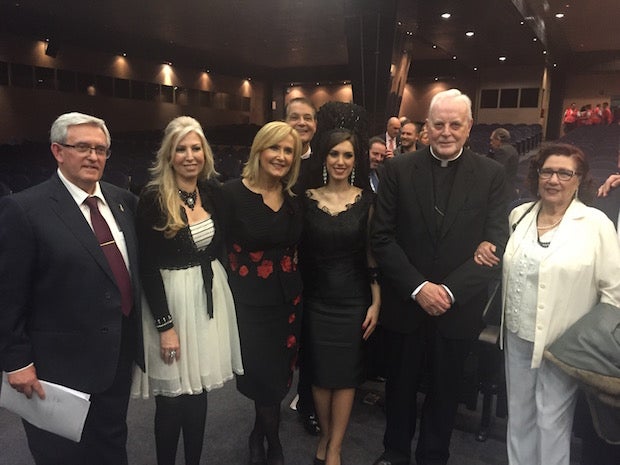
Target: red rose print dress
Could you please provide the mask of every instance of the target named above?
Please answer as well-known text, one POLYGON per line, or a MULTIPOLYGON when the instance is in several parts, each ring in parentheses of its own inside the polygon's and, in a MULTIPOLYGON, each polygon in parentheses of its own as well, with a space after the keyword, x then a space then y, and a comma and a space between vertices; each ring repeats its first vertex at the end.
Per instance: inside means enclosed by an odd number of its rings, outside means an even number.
POLYGON ((287 393, 291 383, 297 355, 301 313, 301 279, 297 266, 297 244, 300 239, 303 221, 300 202, 297 197, 286 197, 280 210, 274 211, 263 203, 262 195, 250 191, 239 179, 224 185, 223 189, 227 204, 226 233, 228 248, 229 281, 235 300, 245 375, 237 377, 237 388, 244 395, 263 404, 279 403, 287 393))

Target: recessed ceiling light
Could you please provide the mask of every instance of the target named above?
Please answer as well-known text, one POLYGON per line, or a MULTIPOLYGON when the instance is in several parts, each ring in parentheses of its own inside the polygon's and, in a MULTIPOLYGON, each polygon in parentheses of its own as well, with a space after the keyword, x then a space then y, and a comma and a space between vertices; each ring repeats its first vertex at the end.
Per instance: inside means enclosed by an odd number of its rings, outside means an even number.
POLYGON ((475 33, 473 32, 475 31, 468 31, 464 34, 468 37, 473 37, 475 33))
POLYGON ((499 59, 499 61, 503 62, 507 60, 507 57, 505 56, 500 56, 499 59))
POLYGON ((535 36, 533 39, 533 42, 536 42, 538 40, 535 36))
POLYGON ((452 15, 448 12, 446 12, 441 15, 441 17, 444 19, 449 19, 451 16, 452 15))
POLYGON ((558 19, 562 19, 565 15, 562 13, 556 13, 555 16, 558 19))
POLYGON ((434 80, 437 81, 440 79, 437 77, 435 77, 434 80))
POLYGON ((433 49, 437 49, 437 45, 433 44, 432 47, 433 49))
POLYGON ((455 55, 451 57, 453 58, 451 59, 456 60, 457 58, 457 56, 455 55))
POLYGON ((547 53, 546 49, 545 51, 544 49, 542 53, 544 54, 542 55, 544 55, 548 54, 547 53))
POLYGON ((520 25, 524 25, 525 23, 525 21, 521 20, 520 23, 520 25))
POLYGON ((554 68, 557 67, 557 63, 554 63, 553 66, 554 68))
POLYGON ((473 67, 473 70, 476 71, 478 70, 478 67, 473 67))

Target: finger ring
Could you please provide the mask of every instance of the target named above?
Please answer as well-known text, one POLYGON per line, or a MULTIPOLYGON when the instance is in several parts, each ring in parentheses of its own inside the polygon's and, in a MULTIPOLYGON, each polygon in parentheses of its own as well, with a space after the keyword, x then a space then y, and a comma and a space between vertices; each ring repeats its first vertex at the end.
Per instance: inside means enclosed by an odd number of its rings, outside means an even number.
POLYGON ((175 350, 171 350, 169 353, 169 357, 170 359, 174 359, 176 356, 176 352, 175 350))
POLYGON ((482 255, 481 254, 477 254, 477 258, 482 258, 482 255))

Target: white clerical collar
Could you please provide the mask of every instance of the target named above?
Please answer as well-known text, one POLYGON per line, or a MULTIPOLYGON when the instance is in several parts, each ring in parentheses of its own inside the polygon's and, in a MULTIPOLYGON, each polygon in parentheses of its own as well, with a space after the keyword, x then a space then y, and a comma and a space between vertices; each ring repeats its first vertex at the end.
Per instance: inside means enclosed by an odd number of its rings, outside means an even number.
POLYGON ((447 160, 445 159, 440 158, 434 154, 432 147, 428 147, 430 148, 430 152, 433 157, 440 162, 441 167, 447 167, 449 163, 454 161, 460 157, 463 151, 463 150, 462 146, 460 150, 453 158, 447 160))
POLYGON ((306 159, 310 158, 311 154, 312 154, 312 150, 310 146, 309 146, 307 151, 303 154, 301 155, 301 159, 306 159))

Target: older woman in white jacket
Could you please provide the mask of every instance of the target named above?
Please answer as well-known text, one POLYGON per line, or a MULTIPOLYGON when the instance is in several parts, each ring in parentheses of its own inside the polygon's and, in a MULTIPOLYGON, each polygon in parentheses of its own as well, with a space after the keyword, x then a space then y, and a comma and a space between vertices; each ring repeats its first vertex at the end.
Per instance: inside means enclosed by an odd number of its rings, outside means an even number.
MULTIPOLYGON (((598 302, 620 305, 620 245, 613 225, 603 213, 581 202, 592 197, 591 180, 585 156, 577 147, 565 144, 550 144, 543 147, 531 164, 528 179, 532 193, 538 196, 539 200, 521 205, 511 212, 509 219, 513 231, 503 257, 503 341, 505 353, 509 414, 507 440, 509 463, 513 465, 570 465, 570 441, 577 386, 571 378, 543 358, 543 350, 598 302)), ((490 243, 482 243, 476 252, 475 259, 480 265, 495 265, 498 259, 493 256, 490 243)))

